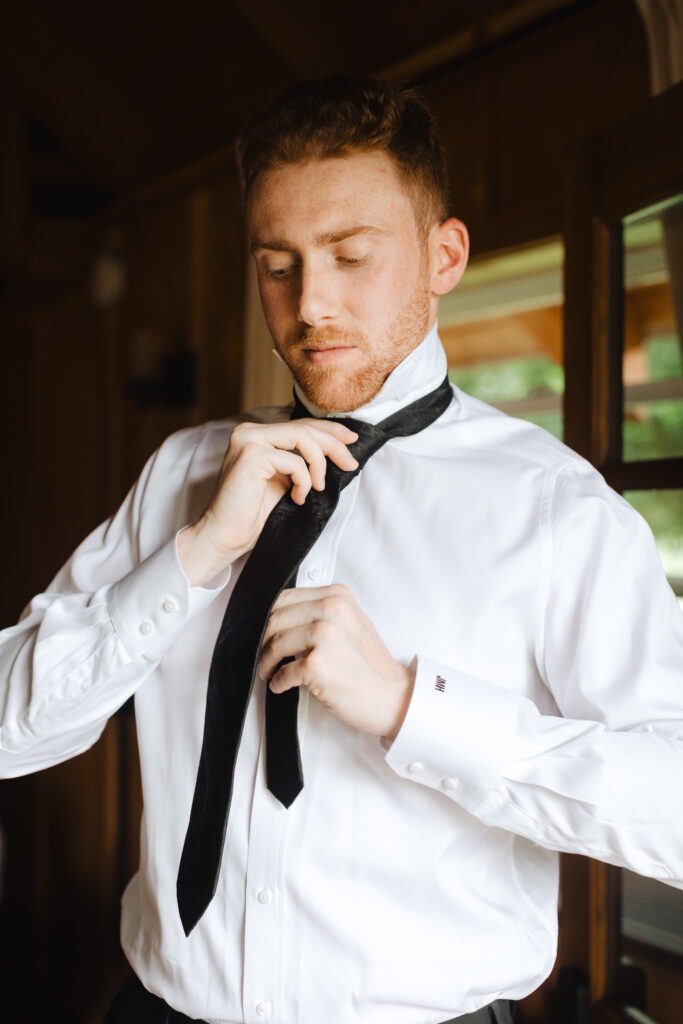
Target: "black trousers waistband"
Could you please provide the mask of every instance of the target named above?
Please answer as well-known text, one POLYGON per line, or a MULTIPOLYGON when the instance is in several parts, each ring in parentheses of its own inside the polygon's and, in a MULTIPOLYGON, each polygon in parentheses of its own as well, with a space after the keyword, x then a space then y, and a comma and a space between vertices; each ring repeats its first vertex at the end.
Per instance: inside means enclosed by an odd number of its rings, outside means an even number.
MULTIPOLYGON (((118 994, 108 1012, 103 1024, 206 1024, 206 1022, 188 1017, 172 1009, 160 998, 148 992, 134 974, 118 994)), ((513 1004, 506 1000, 500 1000, 475 1012, 450 1019, 442 1024, 513 1024, 513 1004)))

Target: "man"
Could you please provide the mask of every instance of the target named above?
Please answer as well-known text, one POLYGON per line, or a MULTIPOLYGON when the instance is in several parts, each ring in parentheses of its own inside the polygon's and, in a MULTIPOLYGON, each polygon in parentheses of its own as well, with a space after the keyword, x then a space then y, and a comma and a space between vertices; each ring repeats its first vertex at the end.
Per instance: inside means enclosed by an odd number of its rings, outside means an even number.
MULTIPOLYGON (((510 1019, 507 1003, 532 991, 552 969, 556 939, 557 851, 582 852, 683 887, 683 825, 678 804, 683 785, 683 622, 644 523, 587 464, 541 430, 503 415, 453 389, 443 409, 423 430, 401 427, 360 466, 362 442, 442 395, 446 363, 435 327, 439 296, 458 284, 467 260, 467 230, 448 214, 443 158, 430 115, 412 94, 374 83, 335 78, 296 87, 276 100, 240 141, 248 233, 270 332, 295 381, 298 406, 237 423, 219 422, 173 436, 155 453, 119 513, 84 542, 51 586, 3 638, 6 673, 0 764, 5 775, 35 770, 83 750, 96 739, 110 714, 135 692, 145 810, 140 869, 123 896, 122 943, 138 979, 111 1011, 109 1020, 401 1024, 510 1019), (244 685, 231 660, 212 650, 230 597, 246 623, 252 606, 238 584, 292 490, 288 522, 302 521, 331 480, 341 481, 337 504, 264 621, 256 682, 241 726, 226 841, 215 889, 195 913, 184 910, 194 876, 183 871, 195 819, 206 811, 203 764, 220 698, 244 685), (273 696, 296 692, 304 788, 286 808, 271 792, 264 732, 268 686, 273 696), (223 664, 203 725, 212 656, 223 664)), ((276 532, 262 564, 280 558, 276 532)))

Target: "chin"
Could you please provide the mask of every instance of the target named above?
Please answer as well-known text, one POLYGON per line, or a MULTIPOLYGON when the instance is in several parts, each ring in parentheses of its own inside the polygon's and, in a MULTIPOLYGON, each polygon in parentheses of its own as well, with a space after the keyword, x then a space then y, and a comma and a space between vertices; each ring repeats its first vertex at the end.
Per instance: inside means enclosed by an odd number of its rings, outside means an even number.
POLYGON ((319 408, 327 412, 350 412, 369 402, 381 389, 385 378, 381 374, 360 372, 352 376, 339 379, 333 371, 328 374, 321 374, 306 372, 295 374, 295 379, 307 398, 319 408))

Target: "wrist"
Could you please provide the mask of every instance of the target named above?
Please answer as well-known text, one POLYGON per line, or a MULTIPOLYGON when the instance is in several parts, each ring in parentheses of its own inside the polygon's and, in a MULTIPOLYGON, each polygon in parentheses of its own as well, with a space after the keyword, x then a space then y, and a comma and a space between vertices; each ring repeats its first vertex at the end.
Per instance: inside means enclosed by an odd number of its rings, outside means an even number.
POLYGON ((203 587, 221 575, 239 556, 242 552, 218 548, 214 542, 203 516, 198 522, 181 530, 177 537, 177 553, 180 564, 192 587, 203 587))
POLYGON ((384 734, 383 738, 391 744, 395 740, 406 717, 414 689, 416 673, 416 664, 415 660, 408 666, 401 666, 401 679, 391 726, 384 734))

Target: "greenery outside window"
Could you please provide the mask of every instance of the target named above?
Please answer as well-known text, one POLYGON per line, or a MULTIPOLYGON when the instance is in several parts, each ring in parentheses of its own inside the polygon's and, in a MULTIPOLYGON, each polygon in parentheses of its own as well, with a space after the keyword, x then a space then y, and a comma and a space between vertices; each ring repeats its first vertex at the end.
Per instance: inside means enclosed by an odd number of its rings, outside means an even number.
POLYGON ((512 415, 528 419, 561 438, 563 434, 562 398, 564 386, 562 331, 563 270, 563 246, 559 239, 551 239, 528 247, 474 260, 457 289, 441 300, 440 333, 447 353, 450 380, 470 394, 512 415))

